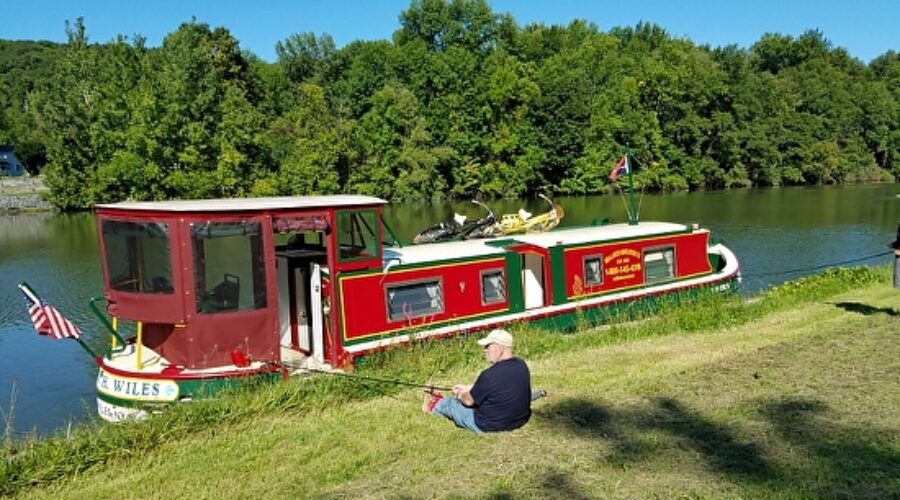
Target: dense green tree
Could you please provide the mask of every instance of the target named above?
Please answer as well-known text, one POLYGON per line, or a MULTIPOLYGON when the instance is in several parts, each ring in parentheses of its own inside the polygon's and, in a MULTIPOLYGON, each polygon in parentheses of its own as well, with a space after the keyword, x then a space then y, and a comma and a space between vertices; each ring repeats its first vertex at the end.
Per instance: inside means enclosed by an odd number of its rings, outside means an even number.
POLYGON ((413 0, 401 14, 392 40, 357 41, 338 49, 328 34, 295 33, 276 45, 277 63, 267 63, 241 48, 228 31, 192 21, 176 28, 158 48, 146 48, 141 37, 90 45, 81 19, 67 28, 67 44, 0 41, 0 142, 13 144, 31 172, 42 171, 51 190, 50 201, 62 209, 84 209, 97 202, 130 199, 356 192, 403 200, 519 196, 542 192, 577 194, 612 192, 618 188, 606 178, 615 160, 628 151, 636 161, 635 184, 642 190, 712 189, 753 186, 883 181, 900 179, 900 56, 892 50, 865 65, 812 29, 796 37, 773 33, 763 35, 751 48, 698 46, 648 22, 603 32, 595 25, 578 19, 565 26, 536 24, 520 27, 511 15, 494 13, 485 0, 413 0))
POLYGON ((442 171, 455 153, 447 147, 429 147, 430 140, 425 121, 420 112, 418 100, 413 93, 398 83, 390 83, 373 96, 371 109, 362 117, 353 140, 359 154, 351 168, 347 188, 353 192, 400 200, 420 200, 440 198, 446 190, 445 175, 442 171))
POLYGON ((223 28, 210 29, 207 25, 193 22, 183 24, 179 29, 165 38, 158 55, 158 68, 152 77, 158 89, 157 104, 162 110, 156 130, 162 137, 158 162, 165 173, 163 182, 168 192, 182 197, 203 197, 240 195, 249 189, 253 164, 266 160, 258 156, 260 139, 265 127, 248 98, 249 65, 241 53, 237 41, 223 28), (229 137, 234 131, 239 133, 237 137, 229 137))
POLYGON ((355 119, 361 117, 371 107, 370 98, 388 82, 398 78, 396 67, 398 59, 396 47, 387 41, 370 42, 354 41, 337 54, 331 64, 325 77, 328 87, 329 100, 341 115, 355 119))
POLYGON ((394 33, 394 41, 399 45, 403 45, 415 39, 422 40, 430 50, 441 52, 455 46, 478 53, 486 54, 496 46, 500 17, 493 13, 487 2, 483 0, 413 0, 409 8, 401 12, 399 17, 401 29, 394 33))
POLYGON ((271 129, 272 142, 279 154, 275 159, 278 164, 278 171, 271 177, 258 182, 254 190, 256 194, 298 195, 335 193, 341 190, 341 168, 346 162, 348 144, 346 128, 327 105, 324 89, 316 85, 306 83, 298 88, 297 106, 284 117, 275 122, 271 129))
POLYGON ((544 152, 546 159, 542 174, 548 185, 560 186, 568 176, 569 171, 583 154, 585 145, 585 126, 589 121, 591 114, 591 103, 598 88, 592 77, 593 60, 587 61, 579 59, 577 51, 564 51, 545 59, 536 68, 534 79, 540 90, 533 104, 529 110, 529 119, 540 132, 536 143, 544 152))
POLYGON ((96 134, 92 134, 92 128, 99 108, 102 104, 98 98, 98 85, 94 78, 97 68, 97 58, 90 48, 82 19, 78 19, 75 23, 66 27, 68 40, 65 50, 58 63, 58 70, 39 103, 40 113, 40 124, 45 134, 48 163, 43 170, 45 183, 50 189, 48 200, 60 209, 79 209, 91 206, 92 198, 89 183, 99 163, 108 159, 98 158, 91 140, 96 134))
POLYGON ((318 37, 313 33, 295 33, 283 41, 276 42, 276 53, 278 62, 286 76, 292 81, 298 83, 309 80, 318 81, 327 74, 327 68, 336 53, 335 45, 331 36, 326 34, 318 37))
POLYGON ((46 164, 46 138, 43 134, 44 129, 38 126, 38 114, 36 106, 40 91, 46 83, 54 78, 55 72, 54 65, 64 49, 61 45, 49 42, 13 41, 0 41, 0 101, 0 144, 10 144, 14 146, 17 157, 30 174, 37 174, 42 166, 46 164))
POLYGON ((454 180, 454 194, 463 197, 518 197, 531 192, 544 190, 541 174, 541 167, 545 159, 543 151, 537 143, 537 132, 526 118, 533 103, 541 91, 533 79, 534 65, 521 62, 500 49, 486 58, 481 76, 476 80, 481 91, 483 120, 487 125, 481 135, 482 143, 479 147, 484 163, 477 171, 478 175, 475 179, 458 175, 454 180))

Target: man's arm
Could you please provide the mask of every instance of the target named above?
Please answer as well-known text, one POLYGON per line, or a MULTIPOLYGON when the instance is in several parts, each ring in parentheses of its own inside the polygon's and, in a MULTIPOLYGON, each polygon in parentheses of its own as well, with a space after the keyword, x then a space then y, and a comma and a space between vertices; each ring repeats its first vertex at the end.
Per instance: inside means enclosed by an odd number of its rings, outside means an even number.
POLYGON ((474 400, 470 392, 473 385, 456 384, 458 385, 454 385, 452 389, 454 394, 465 406, 470 407, 474 405, 474 400))

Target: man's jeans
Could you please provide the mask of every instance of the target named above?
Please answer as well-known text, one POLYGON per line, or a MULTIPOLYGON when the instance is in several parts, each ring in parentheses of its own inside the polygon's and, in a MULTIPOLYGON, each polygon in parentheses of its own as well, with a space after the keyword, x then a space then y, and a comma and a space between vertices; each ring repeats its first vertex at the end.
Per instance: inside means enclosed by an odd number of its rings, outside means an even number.
POLYGON ((474 418, 474 409, 465 406, 458 398, 446 397, 437 402, 431 413, 441 415, 453 421, 458 427, 468 429, 478 434, 483 432, 476 426, 474 418))

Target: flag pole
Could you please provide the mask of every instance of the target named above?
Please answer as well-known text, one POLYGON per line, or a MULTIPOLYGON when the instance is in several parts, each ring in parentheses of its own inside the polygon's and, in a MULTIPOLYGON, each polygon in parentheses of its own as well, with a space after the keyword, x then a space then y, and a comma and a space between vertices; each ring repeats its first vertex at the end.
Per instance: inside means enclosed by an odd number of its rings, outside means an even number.
POLYGON ((629 225, 638 225, 638 220, 634 197, 633 174, 634 167, 630 161, 630 149, 625 155, 628 174, 629 207, 628 213, 629 221, 629 225))
POLYGON ((96 360, 97 356, 98 357, 96 353, 89 348, 80 338, 74 337, 73 337, 84 350, 90 355, 92 359, 96 360))

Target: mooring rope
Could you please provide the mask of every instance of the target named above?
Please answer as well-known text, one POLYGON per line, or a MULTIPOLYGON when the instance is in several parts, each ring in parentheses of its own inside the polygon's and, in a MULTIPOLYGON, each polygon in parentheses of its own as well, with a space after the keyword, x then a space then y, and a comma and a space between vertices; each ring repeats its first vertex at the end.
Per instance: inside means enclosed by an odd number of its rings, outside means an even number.
POLYGON ((296 369, 303 371, 315 373, 331 375, 360 380, 398 385, 412 387, 434 390, 452 391, 452 388, 438 386, 431 384, 424 384, 405 381, 397 379, 388 379, 366 376, 340 372, 301 367, 296 369))
POLYGON ((876 254, 827 264, 803 268, 799 268, 790 270, 762 273, 742 274, 743 277, 751 277, 770 276, 799 273, 800 272, 813 271, 833 267, 869 260, 885 256, 893 253, 893 251, 887 251, 876 254))

